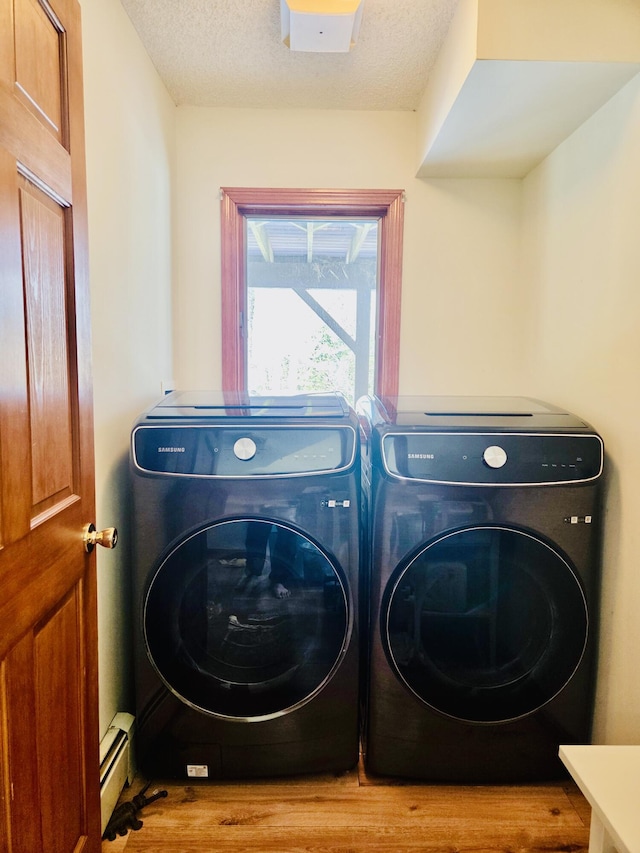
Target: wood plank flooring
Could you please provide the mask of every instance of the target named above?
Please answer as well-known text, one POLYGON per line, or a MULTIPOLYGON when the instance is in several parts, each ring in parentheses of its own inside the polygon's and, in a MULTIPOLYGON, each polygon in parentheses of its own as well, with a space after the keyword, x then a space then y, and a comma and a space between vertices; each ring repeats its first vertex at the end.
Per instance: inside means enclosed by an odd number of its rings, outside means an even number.
MULTIPOLYGON (((156 787, 167 789, 168 796, 149 805, 140 814, 144 827, 112 842, 102 842, 102 853, 292 853, 587 853, 590 807, 572 781, 544 784, 509 786, 454 786, 428 785, 368 777, 361 766, 337 777, 326 775, 236 783, 198 782, 188 784, 153 780, 149 793, 156 787)), ((120 802, 132 799, 146 780, 137 778, 131 788, 124 791, 120 802)))

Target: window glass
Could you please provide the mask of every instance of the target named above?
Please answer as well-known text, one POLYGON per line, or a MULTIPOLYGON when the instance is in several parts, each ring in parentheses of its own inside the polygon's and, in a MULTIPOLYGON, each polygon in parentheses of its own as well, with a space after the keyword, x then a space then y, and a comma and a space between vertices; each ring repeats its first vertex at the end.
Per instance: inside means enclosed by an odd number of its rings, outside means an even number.
POLYGON ((362 394, 373 392, 375 353, 375 319, 378 266, 378 221, 346 218, 323 219, 261 218, 246 217, 247 339, 247 388, 255 393, 341 390, 352 404, 362 394))

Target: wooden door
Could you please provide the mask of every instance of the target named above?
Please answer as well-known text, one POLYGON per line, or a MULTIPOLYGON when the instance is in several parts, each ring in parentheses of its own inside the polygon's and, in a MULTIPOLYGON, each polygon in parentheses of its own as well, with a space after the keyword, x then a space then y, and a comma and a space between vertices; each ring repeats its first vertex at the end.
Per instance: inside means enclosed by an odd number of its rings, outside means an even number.
POLYGON ((95 557, 84 553, 83 528, 94 516, 94 483, 87 266, 87 250, 80 14, 77 0, 0 0, 0 853, 75 853, 100 850, 95 557))

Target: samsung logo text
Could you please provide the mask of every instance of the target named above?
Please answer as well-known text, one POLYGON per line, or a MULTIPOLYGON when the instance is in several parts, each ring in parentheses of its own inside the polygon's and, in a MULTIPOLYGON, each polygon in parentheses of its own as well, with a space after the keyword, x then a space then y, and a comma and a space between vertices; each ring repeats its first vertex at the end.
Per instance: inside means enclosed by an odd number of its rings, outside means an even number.
POLYGON ((158 453, 185 453, 185 447, 162 446, 158 448, 158 453))

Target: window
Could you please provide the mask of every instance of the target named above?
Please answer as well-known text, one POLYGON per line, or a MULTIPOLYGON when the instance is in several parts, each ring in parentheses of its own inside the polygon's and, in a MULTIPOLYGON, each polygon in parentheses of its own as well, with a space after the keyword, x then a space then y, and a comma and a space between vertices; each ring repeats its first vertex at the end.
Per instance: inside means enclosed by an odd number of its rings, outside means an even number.
MULTIPOLYGON (((359 191, 291 190, 224 188, 222 192, 222 364, 223 390, 294 390, 295 382, 305 382, 305 391, 322 388, 322 361, 328 356, 331 360, 330 374, 351 384, 352 391, 342 388, 351 400, 367 391, 392 395, 397 394, 398 382, 403 209, 402 191, 368 190, 359 191), (294 311, 314 328, 310 335, 314 356, 293 374, 292 365, 281 361, 282 371, 275 377, 261 353, 260 323, 269 324, 269 305, 288 298, 279 314, 294 311), (340 277, 345 284, 339 287, 321 286, 340 277)), ((283 336, 274 328, 273 343, 283 336)), ((291 324, 302 322, 291 313, 291 324)))
POLYGON ((246 217, 246 309, 247 389, 263 394, 279 389, 286 392, 341 390, 353 405, 357 397, 374 391, 375 317, 378 270, 378 220, 339 217, 306 219, 273 217, 246 217))

